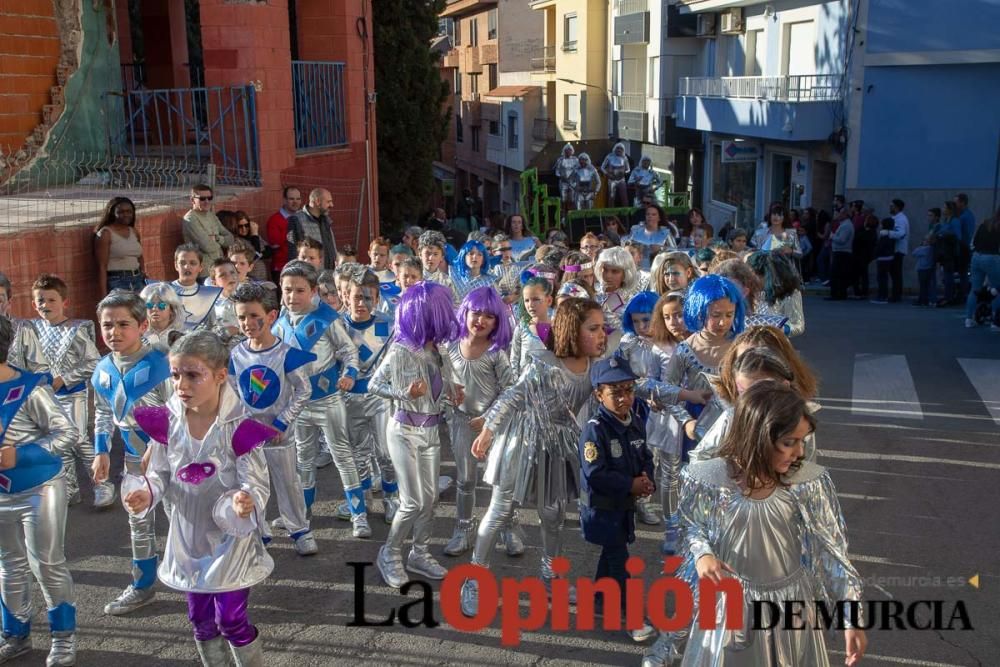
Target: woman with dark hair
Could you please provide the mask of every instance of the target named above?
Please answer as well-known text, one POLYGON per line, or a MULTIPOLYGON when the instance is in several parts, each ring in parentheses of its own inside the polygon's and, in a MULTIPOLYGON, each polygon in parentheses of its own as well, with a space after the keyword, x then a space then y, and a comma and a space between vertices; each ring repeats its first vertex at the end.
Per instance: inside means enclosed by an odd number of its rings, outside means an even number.
POLYGON ((965 325, 968 329, 977 325, 975 314, 977 307, 978 293, 987 279, 993 296, 991 307, 991 330, 1000 332, 1000 325, 997 318, 1000 313, 1000 256, 1000 208, 995 215, 982 223, 976 231, 972 245, 971 274, 970 283, 971 287, 967 300, 965 325))
POLYGON ((643 224, 637 224, 632 227, 628 239, 642 249, 642 261, 639 268, 646 271, 650 270, 651 258, 664 249, 669 250, 676 248, 672 227, 666 216, 665 211, 659 206, 654 203, 646 207, 644 220, 643 224))
POLYGON ((513 213, 505 219, 503 231, 509 236, 511 248, 512 248, 515 261, 520 261, 524 254, 535 249, 540 245, 537 238, 528 234, 526 227, 524 216, 519 213, 513 213))
POLYGON ((135 226, 136 218, 135 204, 130 199, 123 197, 114 197, 109 202, 100 220, 95 227, 95 253, 98 264, 98 283, 99 293, 102 297, 114 289, 120 289, 137 292, 145 286, 145 280, 141 241, 135 226))
POLYGON ((755 298, 755 314, 777 316, 787 319, 783 326, 785 334, 790 337, 801 335, 805 328, 800 276, 795 266, 787 256, 774 252, 756 251, 747 258, 746 262, 762 281, 762 289, 755 298))
POLYGON ((800 258, 802 254, 797 235, 792 228, 791 222, 787 211, 782 204, 773 204, 769 212, 767 227, 762 227, 755 232, 751 242, 754 247, 759 250, 780 250, 786 254, 791 254, 796 258, 800 258))
POLYGON ((708 224, 701 209, 693 206, 688 212, 686 221, 680 234, 684 237, 690 237, 695 229, 700 229, 704 230, 706 239, 711 239, 714 234, 714 230, 710 224, 708 224))
POLYGON ((250 246, 256 254, 256 259, 250 272, 252 278, 259 281, 270 281, 268 267, 269 262, 261 261, 269 259, 272 252, 270 246, 260 239, 258 224, 252 221, 245 211, 239 210, 234 213, 236 218, 233 232, 237 241, 241 241, 250 246))
POLYGON ((626 237, 628 233, 624 225, 618 216, 613 216, 603 220, 603 232, 612 245, 619 245, 624 237, 626 237))

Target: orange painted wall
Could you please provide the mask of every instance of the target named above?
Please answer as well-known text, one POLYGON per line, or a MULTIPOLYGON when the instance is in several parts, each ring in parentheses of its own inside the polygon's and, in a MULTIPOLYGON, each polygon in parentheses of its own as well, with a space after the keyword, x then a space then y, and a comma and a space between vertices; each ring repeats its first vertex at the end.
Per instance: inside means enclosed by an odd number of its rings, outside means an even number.
POLYGON ((0 76, 0 147, 3 151, 20 149, 26 138, 43 119, 42 106, 50 103, 50 88, 57 84, 56 72, 61 50, 53 0, 0 0, 0 60, 3 76, 0 76))

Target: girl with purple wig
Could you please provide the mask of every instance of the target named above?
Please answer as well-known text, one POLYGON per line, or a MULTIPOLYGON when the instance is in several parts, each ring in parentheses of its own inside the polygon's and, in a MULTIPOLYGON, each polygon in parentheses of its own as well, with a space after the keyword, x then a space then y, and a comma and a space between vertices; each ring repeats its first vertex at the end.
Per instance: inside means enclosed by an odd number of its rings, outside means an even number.
MULTIPOLYGON (((458 311, 458 321, 463 333, 462 339, 449 344, 449 353, 456 383, 464 386, 464 402, 455 406, 454 416, 449 420, 451 444, 457 468, 456 524, 453 535, 443 551, 447 556, 458 556, 471 548, 475 539, 473 514, 475 506, 475 488, 477 480, 477 461, 471 452, 472 439, 482 430, 485 415, 500 394, 515 379, 507 355, 512 336, 509 309, 493 287, 480 287, 468 293, 458 311)), ((511 537, 502 540, 511 555, 523 554, 523 543, 517 534, 508 528, 503 532, 511 537)))
POLYGON ((423 281, 409 288, 403 295, 397 308, 395 339, 369 382, 368 392, 389 400, 389 417, 386 433, 387 448, 396 473, 400 505, 393 519, 385 545, 380 548, 376 565, 388 586, 399 588, 409 581, 407 570, 432 579, 442 579, 447 572, 430 554, 429 547, 440 464, 440 425, 444 422, 445 402, 449 397, 457 406, 463 403, 463 389, 453 378, 447 352, 440 352, 438 347, 458 339, 460 330, 452 305, 452 293, 449 288, 433 282, 423 281), (403 541, 412 534, 413 544, 404 565, 402 555, 403 541))

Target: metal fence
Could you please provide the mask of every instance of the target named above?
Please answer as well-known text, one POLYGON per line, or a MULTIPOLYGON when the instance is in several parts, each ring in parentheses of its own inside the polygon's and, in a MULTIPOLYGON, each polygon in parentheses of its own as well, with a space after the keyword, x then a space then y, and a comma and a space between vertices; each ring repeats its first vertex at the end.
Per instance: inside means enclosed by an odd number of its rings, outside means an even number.
POLYGON ((614 16, 625 16, 631 14, 640 13, 648 11, 648 0, 615 0, 614 5, 614 16))
POLYGON ((804 75, 741 77, 682 77, 679 82, 679 95, 718 98, 760 99, 790 102, 817 101, 832 101, 841 99, 842 95, 841 89, 842 75, 838 74, 829 75, 804 75))
POLYGON ((643 93, 636 93, 626 92, 614 95, 614 110, 619 111, 639 113, 645 113, 647 110, 647 96, 643 93))
POLYGON ((140 63, 121 63, 122 87, 124 91, 134 91, 144 86, 146 81, 144 64, 140 63))
POLYGON ((140 160, 174 160, 200 165, 215 164, 219 183, 250 186, 260 183, 255 90, 252 85, 231 87, 210 87, 109 91, 105 96, 110 148, 112 153, 140 160))
POLYGON ((296 150, 303 151, 332 148, 347 145, 344 85, 344 62, 292 61, 292 76, 296 150))

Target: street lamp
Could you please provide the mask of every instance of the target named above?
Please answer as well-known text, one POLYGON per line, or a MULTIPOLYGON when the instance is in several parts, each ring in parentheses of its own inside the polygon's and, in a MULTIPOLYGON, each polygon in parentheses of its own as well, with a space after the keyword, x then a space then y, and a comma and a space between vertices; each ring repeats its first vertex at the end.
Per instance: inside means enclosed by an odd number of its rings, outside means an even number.
MULTIPOLYGON (((554 80, 565 83, 589 88, 593 88, 602 92, 614 96, 614 91, 607 88, 566 78, 557 78, 554 80)), ((613 132, 613 105, 609 99, 608 106, 608 138, 612 139, 616 138, 613 132)))

